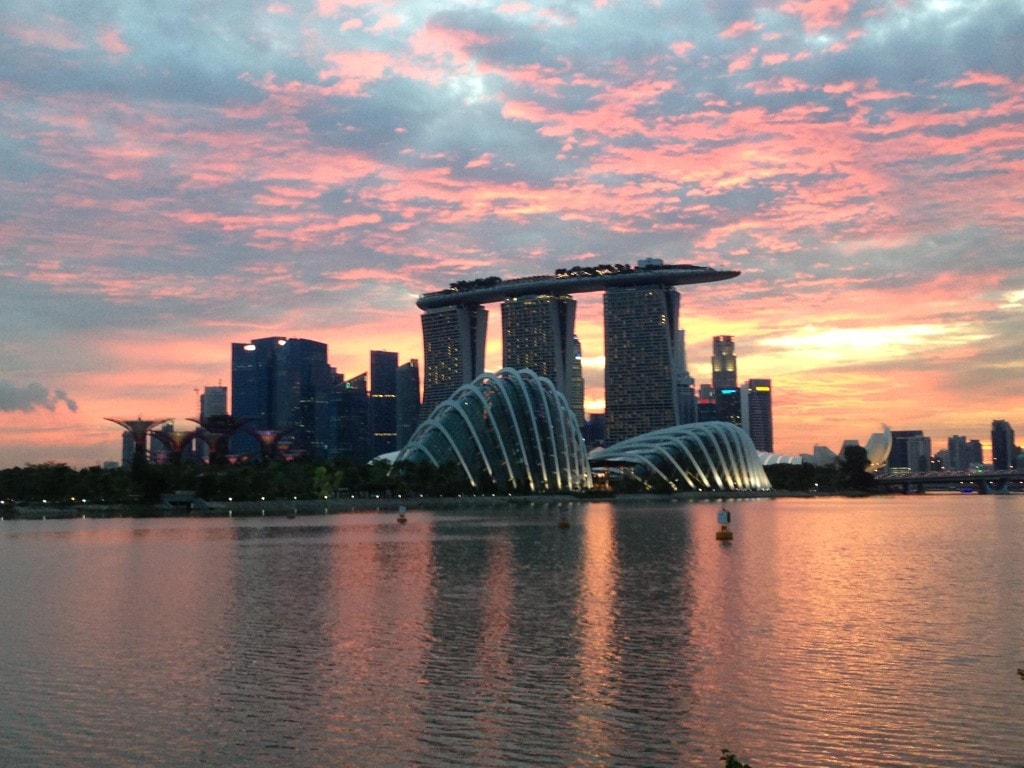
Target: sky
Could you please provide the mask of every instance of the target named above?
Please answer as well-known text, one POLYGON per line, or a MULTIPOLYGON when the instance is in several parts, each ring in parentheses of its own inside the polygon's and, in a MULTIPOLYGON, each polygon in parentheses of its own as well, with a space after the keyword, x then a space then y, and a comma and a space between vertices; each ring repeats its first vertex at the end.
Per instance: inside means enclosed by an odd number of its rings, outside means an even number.
MULTIPOLYGON (((4 0, 0 16, 0 468, 56 460, 80 467, 120 458, 121 430, 104 417, 184 419, 198 415, 198 389, 230 381, 230 343, 277 335, 326 341, 331 364, 348 377, 367 371, 370 349, 397 351, 401 362, 423 356, 417 296, 461 279, 549 274, 557 268, 653 258, 741 271, 734 280, 680 288, 688 366, 697 383, 709 382, 713 335, 734 335, 740 379, 772 378, 776 452, 795 454, 868 436, 882 427, 925 430, 937 451, 953 433, 989 442, 992 419, 1006 419, 1024 433, 1024 54, 1024 0, 564 0, 548 2, 301 0, 4 0)), ((578 296, 588 411, 603 410, 601 296, 578 296)), ((492 305, 487 368, 500 368, 500 311, 492 305)))

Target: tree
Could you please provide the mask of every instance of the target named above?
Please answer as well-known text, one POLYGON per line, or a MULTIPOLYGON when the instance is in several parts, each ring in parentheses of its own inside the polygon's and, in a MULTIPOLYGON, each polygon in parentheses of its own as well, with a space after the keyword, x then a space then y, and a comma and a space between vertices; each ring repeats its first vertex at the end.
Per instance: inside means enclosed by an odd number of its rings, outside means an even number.
POLYGON ((867 471, 870 462, 865 448, 858 445, 849 445, 844 447, 839 465, 840 473, 840 484, 844 488, 862 491, 870 490, 874 485, 874 475, 867 471))

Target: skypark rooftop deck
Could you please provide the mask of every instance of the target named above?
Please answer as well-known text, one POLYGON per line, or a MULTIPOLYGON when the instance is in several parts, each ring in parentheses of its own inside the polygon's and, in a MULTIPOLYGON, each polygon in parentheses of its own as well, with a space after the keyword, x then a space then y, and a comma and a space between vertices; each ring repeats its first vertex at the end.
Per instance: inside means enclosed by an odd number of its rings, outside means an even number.
POLYGON ((537 294, 570 295, 576 293, 602 291, 612 287, 660 285, 664 286, 683 285, 719 281, 737 277, 741 272, 690 265, 642 264, 636 267, 618 264, 557 270, 553 275, 518 278, 507 280, 497 277, 491 277, 453 283, 446 289, 422 295, 417 301, 417 306, 424 310, 464 304, 482 304, 504 300, 508 298, 537 294))

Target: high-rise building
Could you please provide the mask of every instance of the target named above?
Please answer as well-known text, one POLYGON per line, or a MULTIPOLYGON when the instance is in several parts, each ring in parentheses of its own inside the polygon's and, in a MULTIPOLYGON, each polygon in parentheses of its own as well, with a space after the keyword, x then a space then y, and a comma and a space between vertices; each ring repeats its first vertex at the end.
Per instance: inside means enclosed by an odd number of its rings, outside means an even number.
POLYGON ((947 445, 947 450, 946 469, 953 471, 964 471, 968 469, 970 465, 967 449, 967 437, 958 435, 953 435, 948 438, 947 445))
POLYGON ((583 374, 582 355, 582 348, 578 337, 573 337, 573 356, 570 380, 570 395, 568 399, 571 408, 577 419, 578 424, 582 427, 586 423, 585 404, 585 382, 583 374))
MULTIPOLYGON (((206 386, 200 397, 199 425, 209 425, 214 419, 227 417, 229 413, 228 406, 228 387, 217 385, 219 386, 206 386)), ((196 442, 195 451, 199 459, 205 462, 210 460, 211 452, 210 444, 203 439, 196 442)))
POLYGON ((720 420, 742 425, 742 413, 741 394, 738 387, 737 372, 734 341, 732 336, 722 335, 713 338, 712 373, 712 383, 715 393, 716 409, 720 420))
MULTIPOLYGON (((642 259, 636 267, 613 263, 556 270, 554 274, 505 281, 498 277, 456 281, 445 289, 421 295, 416 305, 423 310, 424 374, 423 415, 427 416, 459 387, 483 372, 487 314, 482 305, 491 302, 507 302, 510 328, 545 328, 555 348, 550 352, 555 383, 568 399, 579 419, 583 409, 574 388, 572 332, 573 293, 605 291, 606 397, 609 435, 627 436, 652 428, 675 425, 685 419, 689 403, 683 404, 681 398, 688 396, 682 345, 678 330, 678 295, 674 287, 736 278, 740 272, 687 265, 666 265, 659 259, 642 259)), ((537 368, 542 366, 540 346, 514 334, 507 340, 506 366, 537 368), (535 355, 538 359, 524 365, 519 357, 535 355)))
POLYGON ((741 389, 742 421, 743 429, 747 432, 755 446, 758 450, 770 453, 774 451, 773 442, 773 432, 771 386, 771 379, 752 379, 741 389))
POLYGON ((920 434, 906 438, 905 443, 907 454, 907 462, 906 466, 913 472, 927 472, 931 470, 931 438, 920 434))
POLYGON ((982 446, 980 440, 975 439, 967 441, 967 446, 968 468, 972 465, 980 466, 984 463, 982 446))
POLYGON ((374 456, 397 451, 397 397, 398 353, 375 350, 370 352, 370 398, 369 421, 371 437, 371 450, 374 456))
MULTIPOLYGON (((329 448, 331 395, 334 372, 327 362, 327 345, 312 340, 278 337, 270 337, 232 345, 232 417, 251 419, 247 426, 254 430, 288 430, 292 449, 308 452, 315 456, 326 456, 329 448)), ((249 452, 260 447, 251 435, 240 435, 232 439, 232 450, 249 452)))
POLYGON ((1002 420, 993 420, 991 431, 992 453, 992 468, 998 470, 1009 470, 1015 467, 1016 459, 1015 433, 1009 422, 1002 420))
POLYGON ((608 441, 612 443, 651 431, 679 424, 679 383, 682 377, 679 358, 680 347, 678 325, 679 295, 674 288, 666 286, 609 287, 604 296, 606 427, 608 441))
POLYGON ((470 382, 484 370, 487 312, 481 305, 469 303, 445 306, 426 310, 421 318, 423 334, 425 373, 422 413, 425 419, 459 387, 470 382))
POLYGON ((715 421, 719 420, 714 389, 711 385, 706 383, 699 386, 696 408, 697 412, 697 421, 702 422, 715 421))
POLYGON ((688 371, 685 344, 685 330, 680 329, 678 334, 679 342, 679 368, 678 372, 679 378, 677 385, 678 395, 679 424, 685 424, 698 422, 698 403, 695 388, 695 380, 688 371))
POLYGON ((717 392, 726 389, 737 389, 738 382, 734 340, 732 336, 721 335, 713 338, 713 354, 711 359, 712 369, 712 385, 717 392))
POLYGON ((892 469, 900 468, 903 469, 910 468, 908 448, 908 442, 911 438, 922 437, 924 433, 920 430, 903 430, 901 431, 892 431, 892 447, 887 462, 887 468, 892 469))
POLYGON ((200 396, 200 421, 202 422, 211 417, 228 415, 228 388, 224 386, 206 386, 204 391, 200 396))
POLYGON ((571 402, 572 392, 572 377, 576 351, 574 331, 576 308, 576 301, 569 296, 551 295, 511 296, 502 302, 503 368, 528 369, 552 381, 557 389, 571 402))
POLYGON ((396 394, 397 416, 397 450, 403 448, 417 428, 420 420, 420 378, 418 360, 412 359, 398 368, 396 394))
POLYGON ((369 420, 369 397, 366 372, 347 380, 340 375, 336 377, 333 394, 334 412, 331 422, 333 434, 333 454, 356 463, 368 462, 372 457, 369 420))

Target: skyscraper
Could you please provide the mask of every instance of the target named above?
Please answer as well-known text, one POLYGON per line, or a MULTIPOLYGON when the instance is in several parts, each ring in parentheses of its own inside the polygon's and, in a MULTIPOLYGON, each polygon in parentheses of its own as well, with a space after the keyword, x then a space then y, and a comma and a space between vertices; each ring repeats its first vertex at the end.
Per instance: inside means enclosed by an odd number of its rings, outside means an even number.
POLYGON ((712 385, 716 391, 716 393, 724 389, 736 389, 738 383, 734 341, 732 336, 726 335, 720 335, 713 338, 713 353, 711 361, 712 367, 712 385))
POLYGON ((968 469, 970 463, 968 458, 967 439, 965 436, 953 435, 948 438, 947 445, 947 470, 963 471, 968 469))
MULTIPOLYGON (((327 345, 317 341, 270 337, 232 345, 232 415, 237 418, 249 418, 249 428, 260 430, 289 430, 292 445, 315 456, 327 456, 330 439, 329 435, 331 387, 334 379, 334 372, 327 363, 327 345)), ((233 450, 249 452, 259 447, 256 439, 246 435, 238 435, 232 441, 233 450)))
POLYGON ((484 370, 484 358, 486 337, 487 311, 481 305, 469 303, 432 308, 425 311, 421 319, 423 332, 425 375, 422 412, 425 419, 460 386, 470 382, 484 370))
POLYGON ((911 467, 908 449, 908 442, 913 438, 923 437, 923 431, 919 430, 902 430, 891 432, 892 438, 892 447, 887 462, 888 469, 897 469, 895 468, 907 469, 911 467))
POLYGON ((912 472, 928 472, 931 468, 931 438, 921 434, 908 437, 905 442, 907 454, 907 465, 912 472))
POLYGON ((757 449, 769 453, 773 452, 773 431, 771 385, 771 379, 752 379, 741 389, 742 419, 742 425, 757 449))
POLYGON ((694 379, 688 371, 685 344, 685 330, 680 329, 678 333, 679 343, 679 363, 678 370, 679 380, 677 385, 679 409, 679 424, 685 424, 698 422, 698 405, 694 379))
POLYGON ((373 455, 377 456, 397 450, 397 397, 398 353, 375 350, 370 352, 370 366, 371 380, 369 422, 371 437, 371 450, 373 455))
MULTIPOLYGON (((199 425, 210 425, 214 419, 221 419, 229 415, 228 404, 228 387, 217 385, 219 386, 206 386, 200 397, 199 425)), ((211 454, 211 443, 206 441, 214 439, 204 426, 201 434, 206 437, 196 442, 196 453, 201 460, 209 462, 211 454)))
POLYGON ((347 380, 339 375, 335 380, 333 396, 334 406, 332 421, 334 454, 357 463, 369 461, 372 457, 369 421, 369 397, 366 372, 347 380))
POLYGON ((581 427, 586 423, 585 404, 585 382, 583 373, 581 344, 577 336, 573 336, 573 356, 570 380, 570 395, 568 399, 571 408, 577 419, 578 423, 581 427))
POLYGON ((200 398, 200 421, 203 422, 211 417, 228 415, 228 389, 224 386, 206 386, 200 398))
POLYGON ((529 295, 506 298, 502 304, 503 368, 528 369, 551 380, 559 391, 571 402, 573 365, 575 360, 574 330, 576 303, 570 296, 546 295, 529 295))
POLYGON ((680 344, 678 326, 679 293, 669 286, 608 287, 604 299, 605 350, 605 386, 607 439, 612 443, 654 430, 679 424, 680 344))
POLYGON ((420 378, 418 360, 413 358, 398 368, 396 394, 397 418, 397 450, 403 448, 417 428, 420 420, 420 378))
POLYGON ((716 409, 720 420, 742 425, 742 416, 741 395, 738 387, 735 348, 732 336, 723 335, 714 337, 713 341, 712 370, 712 383, 715 393, 716 409))
POLYGON ((991 431, 992 453, 992 468, 998 470, 1008 470, 1015 468, 1016 458, 1015 433, 1009 422, 1002 420, 993 420, 991 431))

